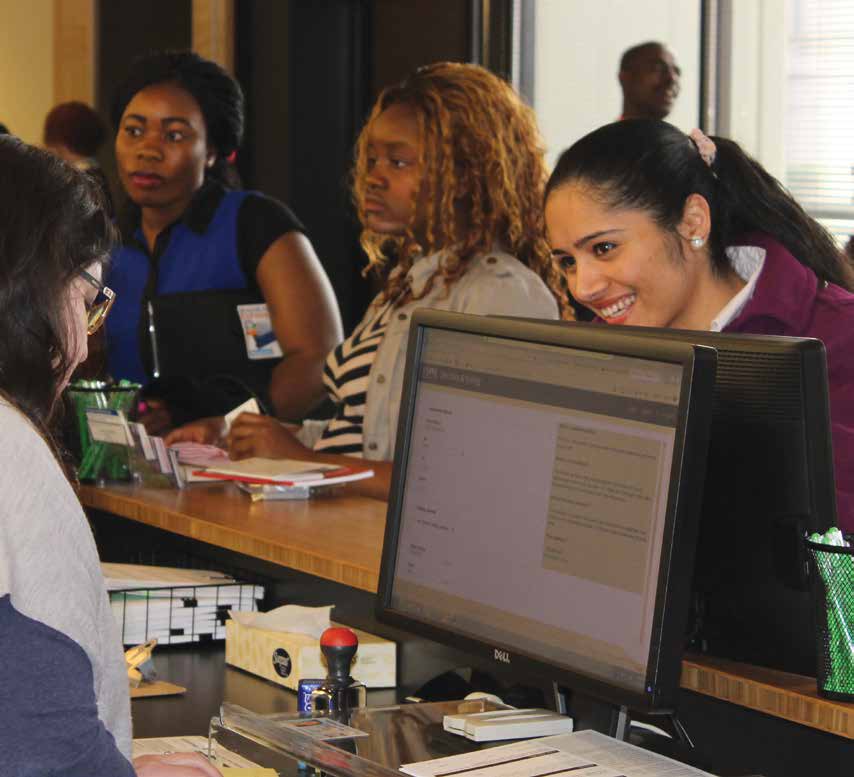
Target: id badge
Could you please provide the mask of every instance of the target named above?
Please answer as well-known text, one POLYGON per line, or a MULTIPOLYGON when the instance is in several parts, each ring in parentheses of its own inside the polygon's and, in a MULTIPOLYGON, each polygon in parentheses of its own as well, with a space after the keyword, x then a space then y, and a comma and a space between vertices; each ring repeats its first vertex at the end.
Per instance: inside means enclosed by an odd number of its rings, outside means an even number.
POLYGON ((253 360, 280 358, 284 355, 273 330, 267 305, 263 303, 238 305, 237 310, 241 323, 248 359, 253 360))

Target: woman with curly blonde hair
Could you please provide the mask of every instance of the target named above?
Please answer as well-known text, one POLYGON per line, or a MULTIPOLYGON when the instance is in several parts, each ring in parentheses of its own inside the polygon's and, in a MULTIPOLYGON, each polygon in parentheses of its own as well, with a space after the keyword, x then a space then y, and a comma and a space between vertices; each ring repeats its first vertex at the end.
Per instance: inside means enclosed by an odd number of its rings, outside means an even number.
POLYGON ((456 63, 440 63, 420 69, 400 85, 387 88, 378 99, 357 142, 353 190, 363 229, 361 242, 373 268, 393 263, 400 269, 384 291, 383 300, 397 296, 415 259, 440 248, 452 247, 436 273, 450 286, 464 273, 468 261, 499 246, 536 272, 555 290, 561 286, 543 235, 542 209, 537 203, 548 175, 543 158, 542 143, 533 113, 506 82, 480 66, 456 63), (376 181, 372 176, 372 131, 383 118, 381 125, 391 120, 402 120, 410 134, 417 127, 417 158, 412 166, 417 175, 404 231, 382 226, 382 199, 376 195, 376 181))
MULTIPOLYGON (((402 385, 410 314, 420 306, 466 313, 558 318, 561 285, 544 238, 541 204, 547 173, 534 115, 507 83, 478 65, 439 62, 416 71, 401 83, 382 91, 357 141, 353 183, 354 199, 363 228, 361 242, 369 258, 369 269, 379 271, 386 283, 355 330, 327 359, 323 383, 338 406, 335 416, 327 423, 306 422, 295 437, 272 418, 243 413, 232 426, 227 441, 231 457, 266 456, 344 464, 351 455, 373 460, 376 477, 363 482, 362 489, 373 496, 387 498, 402 385)), ((171 440, 210 440, 212 435, 198 426, 173 433, 171 440)))

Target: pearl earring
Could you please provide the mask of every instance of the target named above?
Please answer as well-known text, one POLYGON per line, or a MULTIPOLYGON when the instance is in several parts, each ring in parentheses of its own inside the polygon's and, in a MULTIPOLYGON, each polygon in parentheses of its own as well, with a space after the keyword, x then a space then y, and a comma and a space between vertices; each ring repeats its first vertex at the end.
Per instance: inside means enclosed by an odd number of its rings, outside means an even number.
POLYGON ((698 250, 704 246, 706 241, 704 237, 696 236, 691 238, 690 242, 693 249, 698 250))

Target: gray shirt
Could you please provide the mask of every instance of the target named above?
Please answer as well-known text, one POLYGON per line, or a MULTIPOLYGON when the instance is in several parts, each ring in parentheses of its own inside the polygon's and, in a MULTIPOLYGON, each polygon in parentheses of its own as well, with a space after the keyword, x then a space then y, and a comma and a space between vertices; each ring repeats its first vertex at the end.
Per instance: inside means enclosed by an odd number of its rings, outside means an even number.
POLYGON ((23 415, 0 398, 0 539, 0 596, 9 592, 15 610, 65 635, 82 648, 91 663, 99 719, 114 738, 121 753, 127 758, 131 758, 131 725, 128 683, 122 647, 105 589, 93 536, 79 501, 47 444, 23 415))

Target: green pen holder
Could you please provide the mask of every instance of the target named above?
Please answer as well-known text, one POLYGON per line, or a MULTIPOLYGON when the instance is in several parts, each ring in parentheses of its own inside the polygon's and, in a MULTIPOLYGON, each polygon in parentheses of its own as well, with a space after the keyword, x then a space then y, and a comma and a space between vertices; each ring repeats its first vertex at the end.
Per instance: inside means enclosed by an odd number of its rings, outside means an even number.
POLYGON ((827 698, 847 702, 854 701, 854 547, 840 547, 809 541, 805 540, 810 566, 810 575, 815 618, 817 654, 817 677, 818 693, 827 698))
POLYGON ((70 385, 67 390, 75 411, 75 431, 74 440, 77 444, 78 466, 78 476, 81 481, 128 481, 133 478, 129 460, 130 448, 119 444, 102 442, 91 439, 86 413, 89 408, 120 410, 127 416, 135 407, 140 385, 124 381, 117 384, 109 384, 99 381, 79 381, 70 385))

